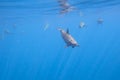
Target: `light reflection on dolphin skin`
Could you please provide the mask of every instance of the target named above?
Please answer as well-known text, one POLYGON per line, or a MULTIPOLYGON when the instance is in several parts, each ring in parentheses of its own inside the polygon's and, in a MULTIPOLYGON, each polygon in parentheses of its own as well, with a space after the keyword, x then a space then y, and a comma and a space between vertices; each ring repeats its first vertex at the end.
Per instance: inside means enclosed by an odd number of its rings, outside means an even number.
POLYGON ((67 31, 62 30, 64 29, 59 28, 58 29, 60 32, 62 37, 66 44, 66 48, 67 47, 71 46, 72 48, 76 47, 80 46, 79 45, 75 39, 70 35, 69 30, 68 28, 67 31))

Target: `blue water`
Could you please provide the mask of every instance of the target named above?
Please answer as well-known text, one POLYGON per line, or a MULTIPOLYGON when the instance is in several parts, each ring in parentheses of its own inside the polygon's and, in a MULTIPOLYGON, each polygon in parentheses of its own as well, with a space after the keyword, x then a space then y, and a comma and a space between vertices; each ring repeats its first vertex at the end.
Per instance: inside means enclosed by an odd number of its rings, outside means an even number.
POLYGON ((14 0, 0 0, 0 80, 120 80, 120 1, 118 0, 69 0, 69 2, 79 9, 83 14, 83 16, 80 16, 79 11, 70 12, 64 15, 60 15, 56 12, 59 12, 59 6, 55 0, 20 0, 22 1, 14 0), (76 40, 79 43, 80 47, 70 48, 72 47, 65 48, 65 43, 62 39, 60 33, 57 29, 59 27, 65 29, 69 28, 69 32, 76 40), (83 28, 78 28, 81 21, 85 22, 86 26, 83 28), (99 17, 103 19, 103 23, 98 25, 97 21, 99 17), (8 29, 8 33, 3 32, 8 29))

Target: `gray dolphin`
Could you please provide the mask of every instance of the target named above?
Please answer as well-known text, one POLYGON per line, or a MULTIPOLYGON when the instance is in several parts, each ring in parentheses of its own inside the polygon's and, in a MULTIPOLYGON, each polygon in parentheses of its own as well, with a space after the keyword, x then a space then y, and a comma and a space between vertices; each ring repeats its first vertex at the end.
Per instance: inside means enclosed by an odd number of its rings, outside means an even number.
POLYGON ((67 45, 65 46, 67 47, 71 46, 73 48, 79 46, 79 45, 75 39, 69 34, 69 29, 67 29, 67 31, 64 30, 60 28, 57 29, 60 31, 60 32, 63 39, 67 45))

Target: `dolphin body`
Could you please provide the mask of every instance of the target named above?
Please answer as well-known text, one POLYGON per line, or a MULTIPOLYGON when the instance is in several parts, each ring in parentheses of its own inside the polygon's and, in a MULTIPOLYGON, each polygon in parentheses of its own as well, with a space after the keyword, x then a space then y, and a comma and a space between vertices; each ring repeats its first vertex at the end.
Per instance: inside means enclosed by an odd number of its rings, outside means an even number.
POLYGON ((71 46, 73 48, 79 46, 79 45, 75 39, 69 34, 69 29, 67 29, 67 31, 64 30, 60 28, 57 29, 60 31, 60 32, 63 39, 67 45, 64 47, 68 47, 71 46))

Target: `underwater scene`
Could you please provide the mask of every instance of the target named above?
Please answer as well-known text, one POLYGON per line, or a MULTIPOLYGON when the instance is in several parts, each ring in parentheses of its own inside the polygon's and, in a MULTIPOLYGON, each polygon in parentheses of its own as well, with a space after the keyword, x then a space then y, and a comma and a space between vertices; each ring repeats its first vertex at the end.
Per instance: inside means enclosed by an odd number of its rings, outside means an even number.
POLYGON ((0 80, 120 80, 120 0, 0 0, 0 80))

